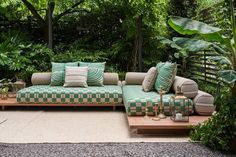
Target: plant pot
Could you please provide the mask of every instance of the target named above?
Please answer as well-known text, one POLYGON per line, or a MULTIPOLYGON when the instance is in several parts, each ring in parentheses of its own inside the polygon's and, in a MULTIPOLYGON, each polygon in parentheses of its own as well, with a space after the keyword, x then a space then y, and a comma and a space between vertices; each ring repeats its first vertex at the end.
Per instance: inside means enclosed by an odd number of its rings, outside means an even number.
POLYGON ((7 97, 10 98, 16 98, 16 92, 8 92, 7 97))
POLYGON ((16 87, 16 89, 17 91, 22 89, 25 88, 26 84, 22 79, 18 79, 14 84, 16 87))
POLYGON ((8 96, 7 98, 7 93, 5 94, 1 94, 1 100, 7 100, 8 96))

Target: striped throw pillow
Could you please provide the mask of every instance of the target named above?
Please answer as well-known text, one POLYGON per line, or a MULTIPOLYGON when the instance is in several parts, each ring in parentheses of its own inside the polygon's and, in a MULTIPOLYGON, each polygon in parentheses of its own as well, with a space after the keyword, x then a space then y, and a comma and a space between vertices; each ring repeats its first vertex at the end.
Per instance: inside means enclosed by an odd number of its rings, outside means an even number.
POLYGON ((158 73, 155 84, 155 90, 156 88, 157 92, 159 92, 161 88, 161 86, 163 90, 167 92, 169 91, 174 81, 176 74, 177 70, 177 66, 176 63, 172 63, 168 62, 165 63, 158 63, 156 67, 158 69, 158 73))
POLYGON ((155 82, 157 74, 157 70, 156 67, 151 67, 148 71, 142 83, 143 90, 146 92, 148 92, 152 90, 153 88, 153 86, 155 82))
POLYGON ((65 74, 65 66, 78 67, 78 62, 61 63, 59 63, 51 62, 53 63, 51 63, 52 65, 52 70, 51 81, 50 85, 53 86, 62 86, 64 84, 65 74))
POLYGON ((87 82, 89 86, 103 86, 103 79, 105 78, 103 78, 105 67, 105 63, 107 62, 99 62, 95 63, 85 62, 79 62, 79 66, 82 67, 86 67, 87 65, 88 69, 88 73, 87 82))
POLYGON ((87 82, 88 67, 70 67, 66 66, 65 73, 65 80, 64 87, 88 87, 87 82))

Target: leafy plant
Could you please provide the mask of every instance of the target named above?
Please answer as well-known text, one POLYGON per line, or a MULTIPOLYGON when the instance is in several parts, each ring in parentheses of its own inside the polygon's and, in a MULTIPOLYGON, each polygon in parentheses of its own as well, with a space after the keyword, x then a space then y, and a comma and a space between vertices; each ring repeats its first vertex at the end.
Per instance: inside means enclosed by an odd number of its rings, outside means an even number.
POLYGON ((1 40, 0 45, 0 64, 1 68, 0 69, 2 76, 9 78, 16 76, 19 78, 26 80, 28 82, 33 72, 40 71, 46 71, 50 69, 50 61, 53 54, 53 52, 44 45, 40 44, 31 44, 28 42, 21 39, 23 39, 21 34, 17 33, 16 34, 5 35, 4 39, 1 40))
POLYGON ((232 29, 233 38, 225 37, 223 32, 220 28, 214 27, 198 21, 186 18, 179 17, 173 16, 170 18, 168 22, 171 27, 179 33, 183 35, 192 35, 190 36, 196 35, 192 38, 176 37, 172 40, 164 39, 161 41, 170 45, 175 49, 179 50, 179 54, 184 57, 188 57, 188 54, 196 52, 205 50, 214 49, 217 54, 221 56, 217 57, 212 57, 211 59, 219 62, 222 64, 226 65, 227 68, 221 71, 219 71, 219 75, 222 79, 230 84, 234 84, 232 88, 232 95, 236 95, 236 51, 236 30, 233 4, 232 0, 230 0, 231 19, 232 29))
POLYGON ((0 93, 2 94, 6 94, 10 89, 11 91, 14 90, 14 86, 15 87, 11 80, 9 79, 3 78, 5 79, 1 79, 0 82, 0 93))
POLYGON ((220 98, 218 102, 217 100, 218 106, 220 106, 221 107, 218 113, 214 114, 209 120, 204 123, 197 126, 193 127, 194 131, 191 131, 190 136, 191 140, 196 141, 200 141, 205 145, 211 148, 216 150, 227 151, 233 151, 232 143, 234 139, 235 141, 236 135, 236 113, 235 115, 236 110, 235 101, 236 103, 236 98, 231 96, 232 97, 224 97, 226 96, 220 98))

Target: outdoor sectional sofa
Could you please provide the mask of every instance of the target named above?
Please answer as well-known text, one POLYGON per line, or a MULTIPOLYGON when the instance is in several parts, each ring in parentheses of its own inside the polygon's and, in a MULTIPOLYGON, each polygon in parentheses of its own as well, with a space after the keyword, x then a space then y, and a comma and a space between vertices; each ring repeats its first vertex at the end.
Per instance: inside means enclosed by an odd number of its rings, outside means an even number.
POLYGON ((33 86, 28 87, 21 90, 17 92, 17 102, 21 104, 25 104, 29 106, 32 104, 37 104, 47 106, 87 106, 113 106, 113 107, 122 105, 122 96, 123 98, 121 84, 119 81, 117 73, 104 73, 104 78, 103 82, 104 86, 88 86, 87 88, 79 87, 72 87, 54 86, 50 86, 51 73, 33 73, 31 80, 33 86))
MULTIPOLYGON (((142 83, 147 73, 127 72, 125 79, 122 83, 123 96, 123 100, 128 116, 144 116, 146 111, 146 104, 148 109, 148 115, 154 115, 155 108, 155 104, 160 103, 160 95, 154 90, 150 92, 144 92, 142 88, 142 83)), ((198 90, 198 86, 196 82, 190 79, 185 78, 176 76, 173 83, 171 92, 168 93, 163 96, 164 112, 166 115, 170 115, 170 97, 173 96, 177 89, 177 87, 180 87, 183 94, 185 96, 189 99, 188 104, 189 102, 189 115, 196 113, 200 115, 210 115, 214 112, 215 108, 213 102, 214 104, 214 97, 208 93, 198 90)), ((176 102, 175 105, 177 108, 180 107, 180 102, 176 102)))
MULTIPOLYGON (((125 79, 122 83, 119 80, 117 73, 104 73, 104 86, 98 87, 94 86, 90 86, 86 88, 76 87, 50 86, 51 73, 34 73, 31 79, 33 86, 25 88, 17 92, 17 103, 22 104, 31 105, 62 106, 113 106, 113 110, 117 106, 125 106, 126 110, 128 116, 141 116, 145 115, 146 104, 147 106, 149 115, 154 115, 154 107, 156 103, 160 101, 160 96, 156 91, 146 92, 142 91, 142 83, 146 74, 146 73, 127 72, 125 79)), ((182 77, 176 76, 174 82, 172 86, 172 92, 164 95, 164 111, 166 115, 170 115, 170 98, 175 92, 178 86, 180 87, 184 95, 189 98, 189 113, 191 114, 195 112, 200 115, 211 115, 215 108, 213 104, 214 100, 213 96, 209 94, 202 91, 198 90, 198 86, 196 82, 190 79, 187 79, 182 77)), ((177 101, 176 106, 180 105, 177 101)))

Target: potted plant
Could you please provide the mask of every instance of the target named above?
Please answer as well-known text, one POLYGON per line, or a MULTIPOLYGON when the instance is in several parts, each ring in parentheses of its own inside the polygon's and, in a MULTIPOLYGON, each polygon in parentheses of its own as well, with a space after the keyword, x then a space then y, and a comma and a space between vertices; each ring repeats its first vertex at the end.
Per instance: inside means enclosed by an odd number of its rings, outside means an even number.
POLYGON ((11 93, 15 93, 14 90, 15 92, 15 86, 10 79, 5 79, 5 78, 1 80, 0 81, 0 89, 1 99, 7 99, 7 97, 9 97, 9 91, 11 91, 13 92, 10 92, 10 95, 15 95, 11 93))
POLYGON ((1 99, 4 100, 8 99, 7 98, 7 94, 8 94, 9 87, 2 87, 4 88, 0 88, 1 99))

